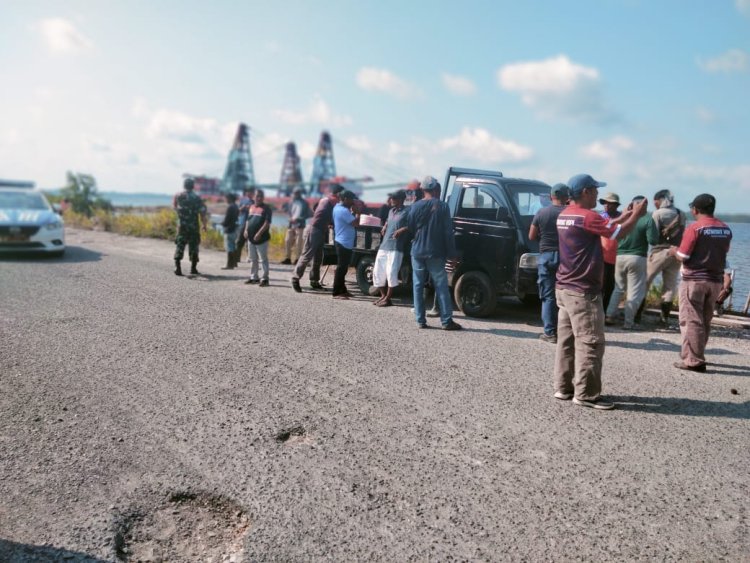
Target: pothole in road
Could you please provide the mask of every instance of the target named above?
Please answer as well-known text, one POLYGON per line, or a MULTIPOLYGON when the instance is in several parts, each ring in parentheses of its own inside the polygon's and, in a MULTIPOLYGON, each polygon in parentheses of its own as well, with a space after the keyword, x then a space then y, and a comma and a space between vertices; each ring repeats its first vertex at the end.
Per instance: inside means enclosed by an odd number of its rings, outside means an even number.
POLYGON ((289 428, 280 430, 276 435, 276 441, 283 444, 289 445, 299 443, 310 443, 311 439, 306 429, 302 425, 298 425, 289 428))
POLYGON ((149 510, 137 509, 122 518, 115 536, 116 555, 119 561, 130 562, 193 561, 220 562, 234 562, 242 559, 244 541, 250 529, 250 519, 240 505, 226 497, 205 493, 179 492, 170 494, 165 501, 149 510))

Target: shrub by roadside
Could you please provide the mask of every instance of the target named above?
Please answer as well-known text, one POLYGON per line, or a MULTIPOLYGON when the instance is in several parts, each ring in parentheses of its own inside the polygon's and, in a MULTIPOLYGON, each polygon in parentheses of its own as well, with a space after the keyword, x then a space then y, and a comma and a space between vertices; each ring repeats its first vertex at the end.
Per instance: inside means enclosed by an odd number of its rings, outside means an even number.
MULTIPOLYGON (((66 225, 83 229, 98 230, 136 237, 161 239, 174 241, 177 229, 177 215, 172 209, 161 209, 155 212, 147 213, 112 213, 98 209, 90 218, 84 214, 66 210, 64 217, 66 225)), ((269 249, 269 259, 274 260, 281 260, 284 255, 284 245, 285 229, 272 225, 269 249)), ((219 250, 224 250, 224 241, 223 236, 220 232, 209 228, 206 233, 201 233, 201 247, 210 249, 219 250)))

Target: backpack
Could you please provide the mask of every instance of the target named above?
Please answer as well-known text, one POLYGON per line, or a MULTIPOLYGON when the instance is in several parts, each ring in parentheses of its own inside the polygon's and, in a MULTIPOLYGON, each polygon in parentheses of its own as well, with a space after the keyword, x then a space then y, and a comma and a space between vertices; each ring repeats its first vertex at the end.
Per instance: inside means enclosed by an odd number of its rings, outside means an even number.
POLYGON ((680 239, 685 226, 685 221, 683 213, 679 209, 675 208, 677 212, 676 217, 668 224, 661 228, 660 233, 663 239, 667 242, 672 242, 680 239))

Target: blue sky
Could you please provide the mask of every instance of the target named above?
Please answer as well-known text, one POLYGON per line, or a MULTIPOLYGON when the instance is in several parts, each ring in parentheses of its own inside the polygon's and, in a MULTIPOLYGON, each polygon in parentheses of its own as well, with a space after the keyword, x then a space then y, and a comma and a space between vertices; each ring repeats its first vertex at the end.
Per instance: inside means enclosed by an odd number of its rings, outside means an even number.
POLYGON ((249 123, 257 182, 277 182, 286 141, 296 141, 307 179, 320 130, 331 131, 338 172, 352 176, 371 175, 377 183, 401 182, 429 174, 441 177, 450 165, 500 169, 507 175, 539 179, 551 184, 585 171, 604 181, 624 199, 669 187, 683 206, 701 191, 717 195, 719 211, 750 213, 750 0, 661 1, 615 0, 583 1, 334 1, 324 2, 66 1, 0 1, 0 79, 3 85, 0 107, 0 177, 35 180, 42 188, 60 186, 68 169, 94 174, 102 190, 170 193, 179 189, 183 172, 221 176, 237 123, 249 123))

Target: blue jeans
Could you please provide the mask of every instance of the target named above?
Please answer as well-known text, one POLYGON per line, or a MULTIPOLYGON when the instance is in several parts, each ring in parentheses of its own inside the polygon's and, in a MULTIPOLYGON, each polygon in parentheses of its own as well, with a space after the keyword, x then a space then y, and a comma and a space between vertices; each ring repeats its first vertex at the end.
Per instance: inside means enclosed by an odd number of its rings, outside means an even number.
POLYGON ((430 258, 420 259, 412 256, 414 309, 417 323, 422 324, 426 323, 424 294, 424 288, 427 276, 429 274, 435 287, 436 297, 440 310, 440 319, 443 326, 448 325, 452 320, 452 302, 448 285, 447 274, 445 270, 446 259, 440 258, 430 258))
POLYGON ((557 324, 558 310, 555 293, 556 274, 559 264, 559 252, 556 251, 552 252, 548 251, 541 253, 538 259, 538 289, 541 302, 541 315, 544 326, 544 333, 549 336, 557 334, 557 324))

